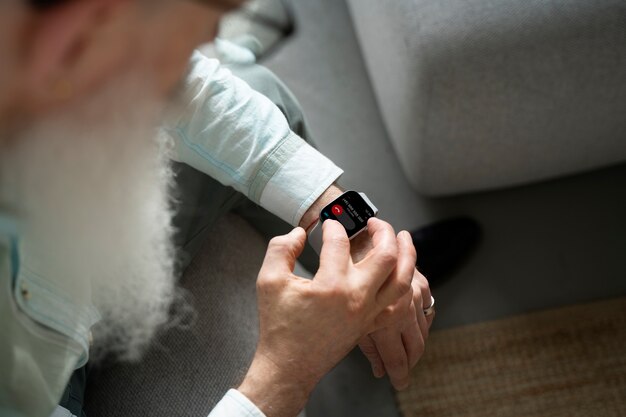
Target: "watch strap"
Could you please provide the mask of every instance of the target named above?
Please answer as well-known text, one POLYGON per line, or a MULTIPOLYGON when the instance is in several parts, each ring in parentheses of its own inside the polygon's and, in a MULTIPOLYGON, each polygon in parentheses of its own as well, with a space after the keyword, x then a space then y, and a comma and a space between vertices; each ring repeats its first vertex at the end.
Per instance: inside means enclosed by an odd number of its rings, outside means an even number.
POLYGON ((323 239, 322 230, 322 221, 318 220, 311 230, 308 236, 308 241, 311 246, 316 252, 320 256, 323 239))

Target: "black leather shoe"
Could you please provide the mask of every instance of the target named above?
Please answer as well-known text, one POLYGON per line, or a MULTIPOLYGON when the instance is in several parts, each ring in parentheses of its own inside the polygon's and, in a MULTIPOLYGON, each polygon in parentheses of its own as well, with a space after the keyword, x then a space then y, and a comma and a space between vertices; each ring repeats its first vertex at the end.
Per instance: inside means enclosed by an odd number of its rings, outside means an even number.
POLYGON ((480 225, 474 220, 466 217, 458 217, 441 221, 411 232, 412 239, 417 251, 417 268, 429 281, 431 287, 438 285, 455 271, 469 256, 480 240, 482 233, 480 225))

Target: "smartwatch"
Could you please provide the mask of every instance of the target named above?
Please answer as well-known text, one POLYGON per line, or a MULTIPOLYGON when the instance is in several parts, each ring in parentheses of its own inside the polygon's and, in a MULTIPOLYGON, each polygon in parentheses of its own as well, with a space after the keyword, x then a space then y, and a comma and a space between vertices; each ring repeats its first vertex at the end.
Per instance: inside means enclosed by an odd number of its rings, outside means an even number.
POLYGON ((368 219, 377 215, 378 210, 364 193, 353 191, 347 191, 323 208, 320 212, 319 220, 311 230, 308 237, 309 243, 318 254, 320 254, 322 245, 322 223, 326 220, 330 219, 338 221, 345 229, 350 240, 366 229, 368 219))

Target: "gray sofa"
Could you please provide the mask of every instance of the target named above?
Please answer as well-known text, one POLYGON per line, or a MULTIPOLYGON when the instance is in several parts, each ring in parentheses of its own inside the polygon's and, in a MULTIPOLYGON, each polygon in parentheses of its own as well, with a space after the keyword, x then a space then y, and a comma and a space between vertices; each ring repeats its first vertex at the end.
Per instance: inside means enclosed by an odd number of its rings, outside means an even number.
POLYGON ((431 195, 442 195, 516 185, 615 164, 626 160, 626 2, 621 0, 413 0, 348 0, 356 32, 386 128, 406 176, 417 191, 431 195))

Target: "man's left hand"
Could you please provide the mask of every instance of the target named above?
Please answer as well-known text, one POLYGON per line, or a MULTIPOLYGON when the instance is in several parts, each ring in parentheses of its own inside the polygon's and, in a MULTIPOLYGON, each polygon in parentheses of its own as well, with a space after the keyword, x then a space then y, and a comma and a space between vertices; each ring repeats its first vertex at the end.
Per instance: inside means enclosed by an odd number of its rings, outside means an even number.
MULTIPOLYGON (((359 343, 359 347, 370 362, 374 375, 379 378, 388 373, 392 385, 399 391, 408 387, 410 370, 415 366, 423 354, 430 327, 433 321, 434 315, 425 316, 423 310, 431 306, 431 294, 428 282, 420 272, 414 269, 412 285, 412 289, 394 305, 387 308, 382 318, 389 325, 362 338, 359 343)), ((362 234, 352 240, 352 256, 355 262, 364 258, 372 247, 367 234, 362 234)), ((400 232, 398 239, 410 239, 410 235, 406 232, 400 232)))

